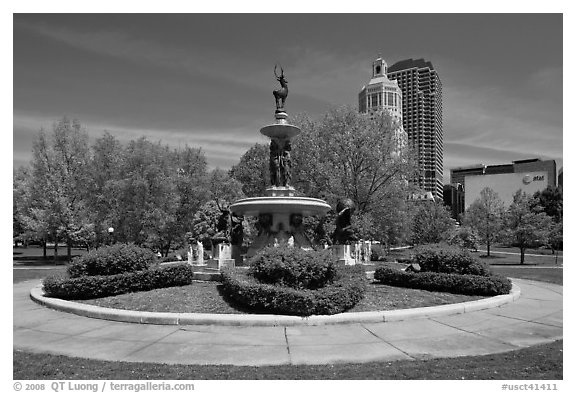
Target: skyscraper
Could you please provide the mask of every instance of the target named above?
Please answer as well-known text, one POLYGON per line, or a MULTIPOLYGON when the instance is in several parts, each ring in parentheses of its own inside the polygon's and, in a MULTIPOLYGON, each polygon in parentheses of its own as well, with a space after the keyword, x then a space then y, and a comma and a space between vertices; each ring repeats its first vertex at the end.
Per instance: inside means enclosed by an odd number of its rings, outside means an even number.
POLYGON ((382 110, 387 110, 392 116, 396 120, 397 126, 394 131, 394 136, 397 144, 396 151, 398 153, 405 149, 408 139, 402 123, 402 92, 396 81, 389 80, 387 76, 387 63, 380 56, 372 63, 372 77, 367 85, 363 86, 359 94, 359 111, 362 113, 369 113, 382 110))
POLYGON ((379 110, 386 109, 392 114, 401 119, 402 113, 402 92, 396 81, 390 81, 387 75, 387 63, 380 56, 372 63, 372 77, 367 85, 362 88, 359 94, 359 111, 363 113, 379 110))
POLYGON ((397 83, 402 92, 402 115, 403 127, 408 136, 408 142, 415 150, 418 156, 419 176, 414 182, 425 191, 431 192, 435 199, 442 200, 443 190, 443 138, 442 115, 442 85, 439 77, 431 62, 420 59, 406 59, 398 62, 387 68, 387 78, 397 83))

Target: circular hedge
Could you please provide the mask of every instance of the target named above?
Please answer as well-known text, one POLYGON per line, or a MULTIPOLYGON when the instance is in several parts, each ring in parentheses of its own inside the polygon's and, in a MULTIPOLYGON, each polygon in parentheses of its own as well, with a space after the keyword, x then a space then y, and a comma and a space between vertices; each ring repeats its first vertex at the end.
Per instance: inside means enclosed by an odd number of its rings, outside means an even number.
POLYGON ((304 251, 296 247, 267 247, 258 253, 249 261, 250 265, 249 271, 230 270, 222 273, 222 287, 225 296, 232 302, 258 312, 305 316, 314 315, 329 315, 343 312, 355 306, 364 296, 367 280, 362 266, 337 266, 333 256, 329 251, 304 251))
POLYGON ((488 264, 475 258, 469 251, 463 248, 442 243, 432 244, 419 246, 415 248, 412 262, 420 264, 421 272, 427 272, 474 275, 481 276, 490 276, 492 273, 488 264))
POLYGON ((113 275, 146 270, 157 263, 156 257, 152 251, 132 244, 123 244, 119 243, 111 246, 104 246, 93 250, 79 257, 75 258, 71 264, 67 267, 67 271, 70 277, 75 278, 85 276, 113 275))
POLYGON ((321 288, 333 282, 336 276, 336 266, 334 263, 332 254, 329 250, 315 251, 306 251, 299 248, 291 247, 266 247, 250 260, 250 275, 263 283, 287 286, 296 289, 316 289, 321 288))

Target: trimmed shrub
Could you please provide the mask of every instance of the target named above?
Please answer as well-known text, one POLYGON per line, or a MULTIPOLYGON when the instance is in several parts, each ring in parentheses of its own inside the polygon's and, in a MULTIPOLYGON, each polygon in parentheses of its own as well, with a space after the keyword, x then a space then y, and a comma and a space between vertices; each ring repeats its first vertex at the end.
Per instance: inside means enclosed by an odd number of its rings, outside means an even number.
POLYGON ((157 267, 146 270, 125 273, 113 275, 93 276, 86 275, 74 278, 59 276, 49 276, 43 280, 44 290, 47 296, 71 300, 87 299, 118 295, 129 292, 144 291, 160 288, 187 285, 191 283, 193 278, 193 272, 192 267, 185 264, 162 267, 157 267))
POLYGON ((467 226, 460 226, 453 230, 450 234, 446 242, 451 245, 458 246, 476 251, 477 251, 480 243, 480 238, 476 231, 472 228, 467 226))
POLYGON ((351 308, 363 298, 367 282, 363 268, 359 266, 339 267, 335 280, 330 284, 318 289, 296 289, 288 286, 274 285, 260 282, 254 277, 245 272, 233 271, 226 271, 222 273, 223 290, 228 299, 238 304, 257 311, 263 311, 281 314, 305 316, 314 315, 329 315, 339 313, 351 308))
POLYGON ((74 259, 72 263, 68 266, 67 271, 70 277, 113 275, 144 270, 148 269, 157 262, 156 257, 152 251, 132 244, 116 244, 116 245, 100 247, 74 259))
POLYGON ((316 251, 306 251, 296 247, 281 246, 277 247, 266 247, 249 260, 250 267, 249 274, 259 281, 268 284, 286 286, 296 289, 316 289, 321 288, 333 282, 336 276, 336 267, 332 253, 328 250, 316 251))
POLYGON ((387 259, 386 255, 387 255, 386 251, 384 246, 378 244, 374 244, 371 248, 371 253, 370 260, 373 261, 386 261, 387 259))
POLYGON ((466 274, 484 276, 488 276, 492 274, 488 264, 473 257, 469 251, 456 246, 452 246, 445 244, 431 244, 417 247, 414 251, 412 259, 412 263, 419 263, 422 272, 448 273, 455 274, 466 274))
POLYGON ((510 280, 505 277, 497 275, 484 276, 464 274, 454 274, 427 272, 411 273, 386 267, 380 267, 375 270, 374 279, 382 284, 402 287, 468 295, 491 296, 505 294, 509 293, 512 287, 510 280))

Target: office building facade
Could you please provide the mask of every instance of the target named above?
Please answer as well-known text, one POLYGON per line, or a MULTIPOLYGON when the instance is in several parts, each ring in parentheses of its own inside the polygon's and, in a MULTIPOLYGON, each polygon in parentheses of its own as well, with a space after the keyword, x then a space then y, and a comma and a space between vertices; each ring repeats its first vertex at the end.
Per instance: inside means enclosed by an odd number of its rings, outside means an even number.
POLYGON ((555 160, 543 160, 536 158, 517 160, 509 164, 493 165, 476 165, 451 169, 451 184, 460 184, 464 193, 464 208, 468 208, 479 197, 482 190, 487 187, 495 191, 506 207, 512 203, 514 193, 520 190, 530 195, 549 186, 555 187, 557 185, 556 164, 555 160))
POLYGON ((402 108, 401 112, 403 128, 407 134, 408 142, 417 153, 419 170, 418 178, 414 181, 424 192, 431 192, 435 199, 442 200, 443 190, 443 136, 442 113, 442 83, 431 62, 420 59, 409 59, 398 62, 387 68, 386 74, 389 80, 396 82, 401 91, 402 101, 402 108))

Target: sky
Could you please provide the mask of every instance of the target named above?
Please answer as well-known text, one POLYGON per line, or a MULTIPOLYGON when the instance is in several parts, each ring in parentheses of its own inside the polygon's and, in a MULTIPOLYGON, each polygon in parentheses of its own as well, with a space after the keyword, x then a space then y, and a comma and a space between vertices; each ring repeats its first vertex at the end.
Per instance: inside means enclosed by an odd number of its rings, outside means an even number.
POLYGON ((40 127, 50 130, 54 122, 64 116, 78 119, 94 141, 106 130, 124 142, 143 136, 175 147, 187 145, 203 148, 210 166, 226 169, 238 162, 242 154, 253 144, 267 142, 258 129, 272 123, 275 106, 272 91, 279 86, 272 73, 276 62, 284 68, 290 91, 285 108, 292 115, 305 112, 318 119, 332 107, 347 105, 357 107, 358 93, 370 80, 372 61, 380 54, 390 65, 407 58, 423 58, 434 65, 443 84, 444 171, 448 183, 450 168, 476 164, 501 164, 524 158, 556 159, 559 169, 563 164, 563 77, 563 14, 343 14, 13 14, 13 166, 26 165, 31 157, 32 142, 40 127))

